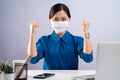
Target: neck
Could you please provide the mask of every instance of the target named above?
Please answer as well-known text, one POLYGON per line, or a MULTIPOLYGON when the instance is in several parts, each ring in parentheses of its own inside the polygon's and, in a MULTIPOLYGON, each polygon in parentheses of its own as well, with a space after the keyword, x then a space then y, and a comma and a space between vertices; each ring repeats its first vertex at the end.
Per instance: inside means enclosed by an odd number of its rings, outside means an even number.
POLYGON ((56 32, 56 34, 60 37, 62 37, 65 33, 67 31, 65 31, 60 33, 56 32))

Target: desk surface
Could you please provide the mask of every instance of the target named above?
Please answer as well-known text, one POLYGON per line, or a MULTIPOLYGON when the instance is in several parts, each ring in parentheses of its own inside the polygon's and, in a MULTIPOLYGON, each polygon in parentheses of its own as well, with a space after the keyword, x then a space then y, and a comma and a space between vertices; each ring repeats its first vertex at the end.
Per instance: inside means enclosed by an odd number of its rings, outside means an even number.
POLYGON ((88 75, 95 74, 95 70, 28 70, 28 80, 72 80, 72 77, 79 76, 88 75), (43 74, 41 73, 55 73, 55 76, 50 77, 45 79, 35 79, 32 77, 39 74, 43 74))

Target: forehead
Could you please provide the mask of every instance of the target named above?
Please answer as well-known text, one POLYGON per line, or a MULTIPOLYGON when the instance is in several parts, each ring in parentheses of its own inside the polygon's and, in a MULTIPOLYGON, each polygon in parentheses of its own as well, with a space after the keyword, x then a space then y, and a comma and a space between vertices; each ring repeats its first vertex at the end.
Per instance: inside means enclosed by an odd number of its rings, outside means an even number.
POLYGON ((58 17, 67 17, 68 19, 68 17, 65 11, 62 10, 58 12, 53 16, 53 18, 58 17))

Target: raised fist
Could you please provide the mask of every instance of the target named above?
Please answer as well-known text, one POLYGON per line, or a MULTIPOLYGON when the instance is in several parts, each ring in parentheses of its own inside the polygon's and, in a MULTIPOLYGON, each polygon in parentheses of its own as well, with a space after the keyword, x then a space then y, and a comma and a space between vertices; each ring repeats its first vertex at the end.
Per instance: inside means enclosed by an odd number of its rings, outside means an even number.
POLYGON ((28 25, 30 25, 30 31, 32 34, 36 34, 38 30, 39 23, 37 22, 32 22, 28 25))
POLYGON ((82 28, 83 34, 88 34, 89 32, 89 26, 90 24, 88 20, 82 20, 81 25, 82 23, 82 28))

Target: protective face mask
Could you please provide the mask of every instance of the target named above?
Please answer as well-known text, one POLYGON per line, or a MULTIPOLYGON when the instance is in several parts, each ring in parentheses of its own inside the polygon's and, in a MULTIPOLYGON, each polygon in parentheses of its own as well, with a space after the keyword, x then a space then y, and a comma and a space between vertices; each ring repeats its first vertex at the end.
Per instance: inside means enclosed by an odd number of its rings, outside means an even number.
POLYGON ((69 25, 69 21, 59 21, 57 22, 51 22, 51 23, 53 30, 56 30, 54 31, 60 33, 65 31, 69 25))

